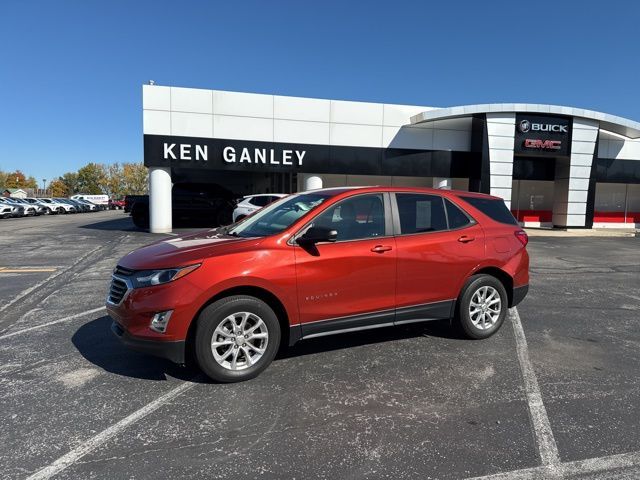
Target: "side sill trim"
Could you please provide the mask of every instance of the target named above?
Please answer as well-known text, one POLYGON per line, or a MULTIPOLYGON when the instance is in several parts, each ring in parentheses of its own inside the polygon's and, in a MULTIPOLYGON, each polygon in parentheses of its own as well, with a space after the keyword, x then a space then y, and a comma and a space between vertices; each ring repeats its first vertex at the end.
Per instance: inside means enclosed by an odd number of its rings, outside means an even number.
POLYGON ((392 326, 395 324, 391 322, 392 323, 382 323, 378 324, 355 327, 329 331, 316 333, 307 335, 302 338, 307 339, 337 334, 373 329, 392 326))

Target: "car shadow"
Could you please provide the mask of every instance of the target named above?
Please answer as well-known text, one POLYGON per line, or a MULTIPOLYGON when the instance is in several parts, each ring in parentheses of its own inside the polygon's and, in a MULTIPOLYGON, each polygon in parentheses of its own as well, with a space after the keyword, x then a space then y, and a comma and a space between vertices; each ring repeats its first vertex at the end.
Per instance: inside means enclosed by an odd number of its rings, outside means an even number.
POLYGON ((136 227, 130 217, 124 214, 123 214, 121 218, 117 218, 84 225, 79 226, 78 228, 107 231, 128 231, 145 232, 146 230, 136 227))
POLYGON ((198 376, 199 372, 196 368, 179 366, 167 360, 150 356, 133 351, 122 344, 111 331, 112 320, 109 316, 105 315, 94 319, 80 326, 72 336, 72 343, 82 356, 94 365, 108 372, 118 375, 146 380, 161 381, 165 380, 169 377, 201 383, 205 381, 198 376))
POLYGON ((434 337, 455 340, 465 340, 464 336, 452 325, 450 320, 435 320, 420 323, 394 326, 326 336, 300 341, 293 346, 280 348, 275 360, 333 351, 374 344, 419 337, 434 337))
MULTIPOLYGON (((105 315, 87 322, 78 328, 72 337, 72 343, 82 356, 94 365, 108 372, 118 375, 146 380, 161 381, 172 378, 201 383, 210 383, 193 363, 189 362, 187 366, 181 366, 167 360, 136 352, 121 344, 111 331, 111 318, 105 315)), ((301 341, 292 347, 282 346, 274 361, 290 358, 342 350, 365 345, 378 344, 423 336, 445 338, 455 340, 463 340, 462 336, 451 325, 449 320, 439 320, 417 324, 368 330, 328 336, 301 341)))

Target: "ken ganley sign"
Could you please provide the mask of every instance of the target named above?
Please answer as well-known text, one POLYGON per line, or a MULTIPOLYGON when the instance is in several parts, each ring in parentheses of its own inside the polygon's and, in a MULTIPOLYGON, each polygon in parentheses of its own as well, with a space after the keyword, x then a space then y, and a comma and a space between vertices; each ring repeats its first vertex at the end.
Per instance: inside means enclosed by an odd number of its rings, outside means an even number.
POLYGON ((236 142, 220 139, 194 139, 186 137, 164 137, 152 135, 145 135, 144 142, 144 148, 145 166, 174 166, 216 168, 241 170, 246 167, 261 168, 272 170, 284 167, 298 168, 303 166, 307 155, 307 150, 293 148, 285 144, 261 144, 257 142, 236 142))

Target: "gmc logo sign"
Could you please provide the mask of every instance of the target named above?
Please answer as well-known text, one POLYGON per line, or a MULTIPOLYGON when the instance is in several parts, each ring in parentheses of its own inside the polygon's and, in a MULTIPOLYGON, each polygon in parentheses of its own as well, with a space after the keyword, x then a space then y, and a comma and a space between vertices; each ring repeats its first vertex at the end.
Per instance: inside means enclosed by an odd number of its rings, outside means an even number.
POLYGON ((527 148, 537 149, 544 150, 560 150, 562 147, 562 141, 552 140, 529 139, 525 139, 524 143, 524 147, 527 148))

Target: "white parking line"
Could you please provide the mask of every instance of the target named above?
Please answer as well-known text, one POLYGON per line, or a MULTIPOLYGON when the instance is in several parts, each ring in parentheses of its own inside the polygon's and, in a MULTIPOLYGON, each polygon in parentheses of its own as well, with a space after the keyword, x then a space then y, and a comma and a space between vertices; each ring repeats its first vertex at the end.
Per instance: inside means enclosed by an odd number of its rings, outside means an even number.
POLYGON ((626 453, 556 464, 554 469, 549 465, 518 470, 470 478, 466 480, 535 480, 551 478, 575 478, 579 476, 601 473, 609 473, 596 478, 618 478, 623 479, 638 478, 637 475, 631 476, 629 474, 637 474, 640 469, 640 452, 626 453))
POLYGON ((48 479, 54 476, 72 465, 81 458, 102 445, 111 439, 131 425, 144 418, 174 398, 194 387, 197 383, 185 382, 116 423, 86 441, 79 446, 27 478, 27 480, 48 479))
POLYGON ((546 410, 543 403, 538 383, 528 353, 528 348, 521 321, 517 309, 513 308, 509 312, 516 341, 516 347, 520 368, 522 373, 527 401, 531 420, 542 465, 540 466, 470 478, 469 480, 529 480, 570 477, 619 470, 620 478, 629 478, 622 469, 632 469, 632 474, 638 473, 640 469, 640 452, 636 452, 606 456, 570 462, 561 462, 546 410))
POLYGON ((536 439, 536 442, 542 464, 552 466, 560 463, 557 445, 553 434, 534 370, 529 356, 527 343, 518 312, 516 308, 512 308, 508 314, 512 324, 516 343, 516 348, 520 367, 524 383, 525 392, 529 409, 530 417, 536 439))
POLYGON ((42 324, 16 331, 11 333, 5 334, 0 336, 0 340, 8 338, 25 333, 31 331, 47 327, 48 326, 68 321, 87 315, 98 312, 106 308, 103 306, 86 311, 56 320, 42 324))
POLYGON ((43 280, 22 291, 15 297, 10 301, 0 307, 0 313, 8 308, 38 288, 57 277, 65 273, 81 262, 95 252, 104 246, 98 246, 80 257, 71 265, 49 276, 43 280))

